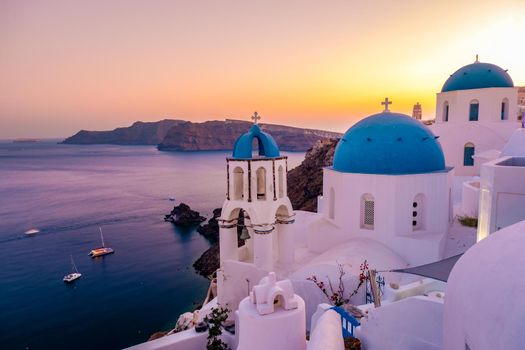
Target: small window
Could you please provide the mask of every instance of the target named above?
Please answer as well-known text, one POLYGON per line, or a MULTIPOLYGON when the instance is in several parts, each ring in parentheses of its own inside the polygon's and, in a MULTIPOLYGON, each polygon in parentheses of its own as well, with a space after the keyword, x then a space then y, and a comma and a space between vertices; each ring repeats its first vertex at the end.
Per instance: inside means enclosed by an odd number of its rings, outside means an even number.
POLYGON ((425 208, 425 196, 421 193, 416 195, 413 201, 412 206, 413 207, 412 212, 412 227, 414 231, 419 230, 424 230, 425 216, 424 210, 425 208))
POLYGON ((444 103, 443 114, 443 120, 444 122, 448 122, 449 118, 449 106, 448 102, 446 102, 444 103))
POLYGON ((478 121, 479 117, 479 102, 476 100, 475 100, 470 103, 469 116, 469 121, 478 121))
POLYGON ((329 195, 329 217, 330 219, 334 219, 335 217, 335 192, 333 188, 330 188, 329 195))
POLYGON ((501 105, 501 120, 508 120, 508 108, 509 104, 508 103, 508 99, 505 98, 502 102, 501 105))
POLYGON ((470 143, 466 143, 464 147, 464 166, 473 166, 474 164, 474 159, 473 157, 475 153, 475 148, 474 144, 470 143))
POLYGON ((261 167, 256 170, 257 188, 257 199, 260 200, 266 200, 266 169, 262 167, 261 167))
POLYGON ((282 165, 280 165, 278 169, 278 183, 279 189, 278 194, 279 192, 279 198, 283 198, 285 189, 284 186, 284 170, 282 165))
POLYGON ((364 194, 361 199, 361 228, 374 230, 375 221, 375 206, 374 197, 370 194, 364 194))
POLYGON ((244 172, 242 168, 238 167, 236 167, 233 172, 233 199, 236 200, 240 200, 244 198, 244 172))

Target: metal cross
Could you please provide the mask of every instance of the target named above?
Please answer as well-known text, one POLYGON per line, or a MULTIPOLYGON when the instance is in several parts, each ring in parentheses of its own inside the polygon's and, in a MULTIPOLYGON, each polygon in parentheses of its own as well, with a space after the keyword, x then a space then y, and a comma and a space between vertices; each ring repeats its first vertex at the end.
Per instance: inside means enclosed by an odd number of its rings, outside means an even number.
POLYGON ((381 101, 381 105, 384 105, 385 107, 384 112, 390 112, 389 108, 388 107, 388 106, 393 103, 387 98, 385 98, 385 99, 382 103, 381 101))
POLYGON ((251 118, 254 122, 254 124, 258 124, 258 120, 262 119, 261 118, 257 112, 254 112, 253 116, 251 118))

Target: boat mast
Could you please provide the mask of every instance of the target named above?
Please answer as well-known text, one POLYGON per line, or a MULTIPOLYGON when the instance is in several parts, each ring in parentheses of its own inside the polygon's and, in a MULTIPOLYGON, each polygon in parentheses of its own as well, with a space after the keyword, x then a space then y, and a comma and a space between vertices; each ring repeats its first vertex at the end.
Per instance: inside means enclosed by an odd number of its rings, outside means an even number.
POLYGON ((72 265, 73 269, 74 272, 78 273, 78 270, 74 262, 72 255, 70 255, 72 265))
POLYGON ((101 235, 102 246, 104 249, 105 245, 104 240, 101 228, 99 225, 100 236, 101 235))

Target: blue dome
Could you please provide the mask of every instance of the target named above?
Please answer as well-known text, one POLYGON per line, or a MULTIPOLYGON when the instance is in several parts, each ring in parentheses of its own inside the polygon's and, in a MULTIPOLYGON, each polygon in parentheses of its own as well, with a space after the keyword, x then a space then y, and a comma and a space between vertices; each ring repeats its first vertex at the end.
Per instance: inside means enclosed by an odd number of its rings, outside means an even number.
POLYGON ((235 143, 233 153, 233 158, 244 159, 252 159, 252 151, 253 139, 256 138, 258 142, 259 155, 272 158, 278 157, 280 156, 280 152, 276 142, 271 135, 262 131, 258 124, 253 124, 249 131, 238 138, 235 143))
POLYGON ((396 113, 384 112, 367 117, 354 125, 343 135, 336 148, 334 156, 333 169, 341 172, 392 175, 423 173, 445 170, 445 161, 443 152, 437 139, 429 129, 418 121, 406 115, 396 113))
POLYGON ((513 81, 508 73, 498 66, 492 64, 476 62, 475 63, 464 66, 451 75, 447 80, 443 86, 441 92, 461 90, 474 89, 497 87, 514 87, 513 81))

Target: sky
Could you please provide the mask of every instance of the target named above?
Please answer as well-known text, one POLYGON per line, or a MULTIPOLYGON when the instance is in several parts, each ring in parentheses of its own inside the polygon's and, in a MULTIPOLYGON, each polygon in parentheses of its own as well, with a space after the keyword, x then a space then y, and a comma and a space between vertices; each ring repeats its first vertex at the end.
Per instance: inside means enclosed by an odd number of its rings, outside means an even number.
POLYGON ((474 1, 369 0, 365 1, 209 0, 141 0, 0 0, 0 138, 35 137, 40 138, 69 136, 81 129, 102 130, 128 125, 137 120, 152 121, 168 118, 202 121, 231 118, 248 120, 253 111, 259 111, 263 122, 339 131, 343 131, 360 119, 382 110, 380 103, 386 96, 393 101, 390 110, 410 114, 415 103, 422 103, 424 119, 434 118, 436 95, 449 75, 462 66, 474 62, 476 53, 482 62, 494 63, 508 70, 516 85, 525 85, 525 21, 524 0, 474 1))

